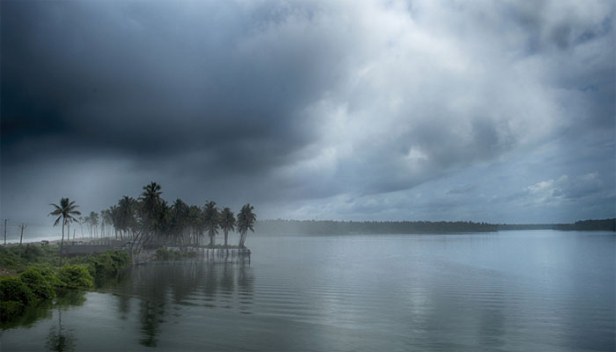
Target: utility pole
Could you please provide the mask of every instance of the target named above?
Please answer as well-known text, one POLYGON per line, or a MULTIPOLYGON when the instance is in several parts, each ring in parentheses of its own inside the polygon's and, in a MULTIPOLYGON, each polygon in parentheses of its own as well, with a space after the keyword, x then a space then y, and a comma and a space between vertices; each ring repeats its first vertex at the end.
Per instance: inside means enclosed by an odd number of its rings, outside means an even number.
POLYGON ((4 224, 4 246, 6 246, 7 242, 6 244, 7 238, 7 223, 8 219, 5 219, 4 224))
POLYGON ((19 258, 18 265, 20 265, 20 261, 22 252, 22 245, 24 229, 28 226, 22 223, 19 227, 20 227, 21 231, 20 243, 19 254, 19 258))
POLYGON ((28 226, 22 223, 19 227, 20 227, 21 231, 20 243, 20 247, 21 247, 23 239, 23 237, 24 229, 28 226))

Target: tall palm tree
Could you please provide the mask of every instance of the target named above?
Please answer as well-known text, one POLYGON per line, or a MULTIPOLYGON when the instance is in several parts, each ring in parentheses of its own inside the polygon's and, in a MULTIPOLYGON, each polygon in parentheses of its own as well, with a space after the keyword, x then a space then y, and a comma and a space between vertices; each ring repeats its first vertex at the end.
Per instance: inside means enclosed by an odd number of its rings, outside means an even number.
POLYGON ((161 195, 162 193, 160 185, 152 181, 150 184, 143 187, 143 191, 140 200, 142 201, 143 209, 144 214, 149 218, 153 218, 157 212, 161 202, 161 195))
POLYGON ((210 238, 210 245, 214 247, 215 241, 215 236, 218 232, 219 224, 219 213, 216 207, 216 202, 210 201, 205 204, 204 211, 204 224, 210 238))
POLYGON ((135 218, 135 211, 134 211, 137 207, 137 201, 132 198, 127 196, 123 196, 123 198, 119 200, 118 205, 118 229, 125 234, 130 228, 132 229, 136 223, 135 218))
POLYGON ((91 229, 94 229, 94 235, 96 236, 98 231, 97 230, 98 222, 99 218, 99 214, 96 212, 92 211, 89 216, 91 227, 91 229))
POLYGON ((78 223, 80 224, 81 230, 81 236, 82 234, 81 238, 85 237, 84 236, 83 229, 84 218, 80 216, 78 219, 78 223))
POLYGON ((254 224, 256 220, 256 214, 253 213, 254 207, 249 204, 247 204, 242 207, 240 212, 237 216, 237 228, 240 233, 239 247, 243 249, 246 238, 248 230, 254 231, 254 224))
POLYGON ((193 243, 196 245, 203 243, 202 239, 204 232, 204 223, 203 212, 201 208, 192 204, 189 208, 188 217, 188 222, 192 230, 193 243))
POLYGON ((171 210, 171 216, 170 223, 171 233, 173 237, 173 242, 177 243, 182 241, 184 232, 188 225, 187 221, 189 213, 189 206, 179 198, 173 203, 171 210))
POLYGON ((85 216, 82 221, 83 221, 83 223, 87 224, 89 231, 90 235, 90 239, 91 238, 93 237, 92 232, 91 218, 89 216, 85 216))
POLYGON ((81 215, 81 213, 75 209, 79 206, 76 206, 74 201, 70 201, 69 198, 61 198, 60 205, 55 204, 51 204, 55 209, 48 215, 59 216, 54 223, 55 227, 62 219, 62 235, 60 253, 62 263, 62 256, 64 236, 64 227, 71 222, 76 220, 73 215, 81 215))
POLYGON ((157 218, 160 217, 161 207, 162 209, 161 186, 154 182, 151 183, 143 187, 143 191, 140 198, 141 204, 141 210, 140 208, 142 223, 142 227, 140 232, 136 237, 134 242, 137 242, 137 248, 138 250, 156 234, 156 230, 155 226, 157 222, 157 218))
POLYGON ((226 248, 228 245, 228 235, 229 231, 233 231, 235 228, 236 220, 233 212, 227 207, 225 207, 220 215, 220 227, 224 233, 224 244, 226 248))
POLYGON ((101 210, 100 214, 102 219, 101 224, 102 227, 101 232, 105 234, 107 236, 109 236, 110 232, 110 227, 114 226, 113 225, 112 213, 113 207, 112 207, 108 209, 101 210))

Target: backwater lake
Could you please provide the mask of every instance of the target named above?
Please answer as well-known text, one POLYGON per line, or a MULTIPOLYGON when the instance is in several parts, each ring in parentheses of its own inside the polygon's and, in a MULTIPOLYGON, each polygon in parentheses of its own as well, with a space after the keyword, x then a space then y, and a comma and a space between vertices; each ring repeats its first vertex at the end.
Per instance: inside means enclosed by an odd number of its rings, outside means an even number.
POLYGON ((84 292, 29 310, 27 319, 19 326, 3 326, 0 339, 1 351, 149 351, 436 351, 616 351, 616 235, 608 232, 564 232, 548 230, 449 235, 379 235, 273 236, 250 233, 246 244, 252 251, 251 263, 200 261, 156 262, 131 268, 122 280, 107 285, 96 292, 84 292))

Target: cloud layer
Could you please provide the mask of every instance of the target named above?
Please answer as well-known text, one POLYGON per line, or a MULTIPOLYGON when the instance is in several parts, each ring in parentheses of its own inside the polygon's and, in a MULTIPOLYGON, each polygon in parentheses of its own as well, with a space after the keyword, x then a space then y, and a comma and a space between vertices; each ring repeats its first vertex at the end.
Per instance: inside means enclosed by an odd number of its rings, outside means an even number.
POLYGON ((44 212, 44 206, 69 192, 87 208, 102 209, 124 194, 134 195, 150 180, 161 182, 168 195, 199 204, 208 199, 235 206, 248 201, 260 205, 265 217, 405 219, 414 216, 448 219, 466 217, 474 220, 519 221, 532 215, 550 221, 575 220, 581 215, 614 216, 615 95, 614 4, 608 1, 471 2, 457 1, 193 1, 145 3, 141 1, 4 2, 2 14, 2 210, 5 217, 26 217, 18 212, 33 208, 44 212), (515 204, 523 197, 546 201, 533 211, 515 204), (587 210, 576 210, 582 199, 590 199, 587 210))

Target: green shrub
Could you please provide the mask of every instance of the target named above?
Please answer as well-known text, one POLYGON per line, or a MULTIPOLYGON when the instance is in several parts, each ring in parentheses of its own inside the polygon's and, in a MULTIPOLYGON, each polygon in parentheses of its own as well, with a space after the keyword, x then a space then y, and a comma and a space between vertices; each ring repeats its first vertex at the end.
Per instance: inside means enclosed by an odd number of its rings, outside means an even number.
POLYGON ((158 248, 156 252, 156 259, 161 260, 171 260, 175 259, 175 255, 174 252, 168 250, 167 248, 161 247, 162 248, 158 248))
POLYGON ((0 266, 6 268, 14 268, 17 266, 18 258, 18 251, 15 250, 19 248, 17 247, 8 247, 0 246, 0 266))
POLYGON ((28 244, 25 248, 24 253, 24 257, 27 261, 32 262, 37 262, 40 258, 44 256, 45 252, 42 250, 40 246, 32 244, 28 244))
POLYGON ((93 271, 96 278, 105 278, 114 275, 127 268, 131 264, 131 260, 129 254, 125 251, 116 250, 112 251, 105 252, 97 256, 92 262, 93 271))
POLYGON ((59 279, 57 274, 58 270, 52 267, 48 266, 38 266, 37 268, 43 277, 50 285, 55 286, 64 286, 63 282, 59 279))
POLYGON ((55 296, 55 292, 51 282, 44 276, 39 269, 35 268, 31 268, 23 272, 20 276, 20 280, 27 285, 36 296, 40 299, 53 299, 55 296))
POLYGON ((3 302, 14 301, 22 303, 25 306, 32 303, 36 302, 37 298, 29 287, 17 278, 13 277, 11 277, 0 280, 0 301, 3 302))
POLYGON ((32 292, 27 285, 26 285, 18 279, 14 277, 0 279, 0 321, 6 321, 20 315, 28 304, 33 304, 38 301, 36 297, 32 292))
POLYGON ((62 267, 60 271, 59 278, 62 283, 70 288, 88 288, 93 287, 94 281, 92 276, 88 270, 87 266, 78 264, 73 265, 67 264, 62 267))

